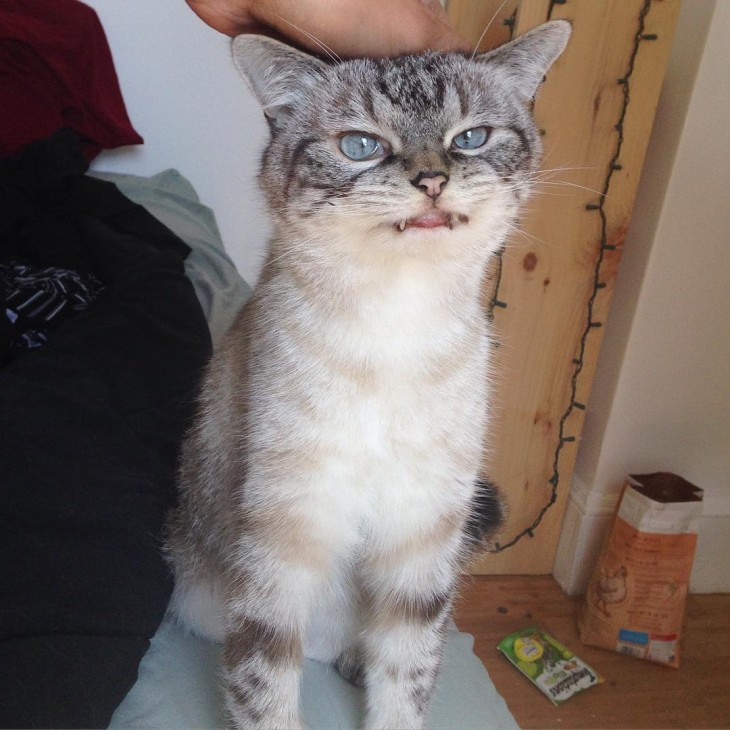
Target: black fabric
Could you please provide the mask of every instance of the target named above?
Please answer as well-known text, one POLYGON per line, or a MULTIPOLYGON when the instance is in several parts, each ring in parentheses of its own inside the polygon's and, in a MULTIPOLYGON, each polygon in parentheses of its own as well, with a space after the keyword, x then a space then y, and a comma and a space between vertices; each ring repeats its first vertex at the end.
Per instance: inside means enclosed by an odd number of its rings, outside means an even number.
POLYGON ((0 263, 0 317, 4 315, 6 321, 0 329, 0 366, 4 365, 16 356, 19 351, 41 347, 47 342, 50 331, 67 318, 87 309, 103 287, 95 276, 57 267, 39 267, 12 261, 8 264, 0 263))
POLYGON ((86 166, 73 134, 63 133, 31 147, 21 158, 0 160, 0 263, 20 260, 36 266, 59 266, 95 275, 105 288, 89 309, 61 323, 43 347, 22 353, 0 370, 0 686, 0 727, 106 727, 113 711, 135 681, 138 664, 165 611, 172 584, 159 547, 164 514, 175 500, 174 478, 180 441, 191 417, 195 390, 211 344, 205 319, 182 264, 189 248, 143 209, 125 198, 115 186, 84 176, 86 166))

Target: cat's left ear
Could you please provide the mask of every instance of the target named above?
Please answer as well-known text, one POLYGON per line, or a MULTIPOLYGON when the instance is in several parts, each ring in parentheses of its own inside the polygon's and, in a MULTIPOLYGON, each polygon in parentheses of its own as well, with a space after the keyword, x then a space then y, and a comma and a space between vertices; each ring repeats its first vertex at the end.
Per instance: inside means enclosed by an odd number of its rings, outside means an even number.
POLYGON ((232 44, 232 52, 234 63, 261 104, 267 117, 275 121, 286 115, 297 102, 298 98, 321 77, 322 72, 326 69, 326 63, 276 40, 262 36, 246 34, 235 37, 232 44))
POLYGON ((532 99, 545 75, 553 63, 564 51, 572 31, 572 24, 566 20, 555 20, 543 24, 534 28, 510 42, 496 49, 476 56, 475 60, 499 69, 501 73, 525 100, 532 99))

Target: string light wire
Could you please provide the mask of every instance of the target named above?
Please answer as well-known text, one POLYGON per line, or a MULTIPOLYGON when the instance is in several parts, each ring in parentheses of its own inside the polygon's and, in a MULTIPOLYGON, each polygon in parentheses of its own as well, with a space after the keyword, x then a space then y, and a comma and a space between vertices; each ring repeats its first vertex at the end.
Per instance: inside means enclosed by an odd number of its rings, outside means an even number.
MULTIPOLYGON (((505 543, 496 542, 487 552, 499 553, 513 546, 526 536, 532 537, 548 511, 557 501, 561 477, 559 468, 561 452, 566 444, 576 442, 577 436, 566 434, 566 423, 575 409, 585 410, 585 404, 576 401, 579 377, 583 369, 588 337, 596 329, 602 327, 602 323, 594 320, 595 303, 599 292, 607 286, 601 279, 601 271, 606 252, 615 250, 616 246, 608 243, 608 218, 604 205, 614 174, 623 168, 619 161, 624 141, 624 124, 630 99, 630 82, 641 42, 657 40, 657 34, 644 34, 646 17, 650 10, 652 0, 645 0, 638 17, 638 25, 632 50, 625 75, 616 81, 623 87, 623 102, 618 121, 614 127, 616 134, 616 143, 613 155, 609 163, 603 189, 598 202, 585 204, 586 213, 598 213, 601 222, 600 243, 593 272, 593 288, 586 307, 585 325, 579 341, 578 356, 573 360, 574 368, 571 378, 569 403, 559 421, 558 438, 553 458, 552 474, 548 482, 550 486, 550 498, 529 525, 505 543)), ((495 307, 506 308, 507 304, 499 299, 499 287, 502 276, 502 252, 499 253, 497 267, 497 282, 488 309, 488 317, 493 320, 495 307)), ((566 4, 566 0, 552 0, 547 19, 551 17, 554 6, 566 4)), ((515 23, 515 14, 503 21, 513 32, 515 23)))

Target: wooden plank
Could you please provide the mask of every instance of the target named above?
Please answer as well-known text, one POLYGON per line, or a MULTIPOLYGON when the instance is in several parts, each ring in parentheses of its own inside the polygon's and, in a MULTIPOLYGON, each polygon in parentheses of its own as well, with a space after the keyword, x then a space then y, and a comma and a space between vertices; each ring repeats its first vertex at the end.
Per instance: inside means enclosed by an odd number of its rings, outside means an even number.
POLYGON ((730 632, 730 595, 690 595, 683 634, 681 667, 676 670, 582 644, 577 634, 576 619, 582 599, 566 596, 550 576, 477 576, 468 581, 455 612, 455 620, 460 629, 475 636, 474 651, 484 663, 498 691, 506 701, 520 727, 526 729, 559 728, 581 730, 585 728, 727 728, 730 715, 730 693, 728 689, 727 666, 730 659, 730 643, 717 640, 730 632), (560 707, 555 707, 495 650, 498 642, 509 633, 534 625, 552 633, 605 677, 603 684, 572 698, 560 707))
MULTIPOLYGON (((533 534, 503 552, 483 556, 475 565, 475 571, 495 573, 551 573, 582 425, 608 309, 678 13, 680 0, 625 0, 609 2, 578 0, 558 4, 543 0, 522 0, 517 7, 515 30, 518 35, 548 18, 566 17, 572 19, 574 32, 568 49, 549 74, 534 107, 538 125, 544 130, 545 158, 543 180, 522 224, 524 234, 513 238, 502 260, 497 298, 507 306, 494 309, 494 324, 498 340, 496 414, 494 435, 485 471, 504 490, 511 512, 500 542, 507 543, 530 526, 554 497, 555 501, 533 534), (644 39, 637 38, 642 22, 644 39)), ((468 17, 463 7, 449 6, 455 21, 468 17)))
POLYGON ((551 7, 553 3, 549 0, 523 0, 519 4, 517 11, 517 22, 515 28, 515 35, 519 35, 555 16, 551 16, 551 7))

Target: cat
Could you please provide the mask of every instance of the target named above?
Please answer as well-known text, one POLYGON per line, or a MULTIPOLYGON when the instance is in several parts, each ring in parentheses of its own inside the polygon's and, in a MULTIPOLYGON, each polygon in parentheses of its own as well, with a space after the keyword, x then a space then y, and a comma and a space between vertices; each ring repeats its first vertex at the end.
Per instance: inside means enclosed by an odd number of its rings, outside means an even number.
POLYGON ((531 115, 531 102, 548 68, 562 52, 572 29, 567 21, 551 21, 493 51, 478 54, 430 52, 391 59, 358 59, 331 64, 263 36, 240 36, 233 41, 234 62, 261 103, 271 131, 259 170, 274 228, 260 281, 213 357, 204 376, 197 416, 183 446, 179 478, 180 504, 170 519, 167 552, 176 579, 171 611, 187 628, 224 644, 222 674, 227 714, 235 728, 298 728, 302 655, 333 663, 345 677, 364 686, 367 728, 421 728, 434 685, 457 583, 475 540, 474 520, 480 506, 498 511, 498 502, 480 490, 479 474, 489 431, 489 324, 481 298, 485 268, 514 226, 540 160, 541 142, 531 115))

